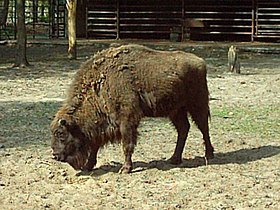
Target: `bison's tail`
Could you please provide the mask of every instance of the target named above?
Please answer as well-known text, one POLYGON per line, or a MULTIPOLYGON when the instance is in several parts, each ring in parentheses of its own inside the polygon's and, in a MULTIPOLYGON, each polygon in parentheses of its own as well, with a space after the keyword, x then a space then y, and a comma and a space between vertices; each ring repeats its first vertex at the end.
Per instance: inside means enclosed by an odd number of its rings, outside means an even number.
POLYGON ((193 99, 190 105, 189 106, 190 116, 191 114, 192 118, 197 125, 199 124, 208 122, 208 120, 211 120, 211 116, 209 104, 209 94, 206 76, 206 74, 202 74, 196 88, 197 88, 197 92, 196 92, 192 95, 192 99, 193 99))

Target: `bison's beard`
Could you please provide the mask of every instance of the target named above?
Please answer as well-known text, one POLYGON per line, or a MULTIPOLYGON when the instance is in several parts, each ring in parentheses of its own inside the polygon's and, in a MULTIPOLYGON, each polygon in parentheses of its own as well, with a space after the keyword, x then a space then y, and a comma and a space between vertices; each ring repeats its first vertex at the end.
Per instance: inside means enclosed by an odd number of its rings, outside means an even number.
POLYGON ((74 156, 69 156, 66 158, 66 162, 70 164, 75 170, 82 170, 84 165, 85 165, 88 159, 88 155, 85 155, 80 153, 74 156))
POLYGON ((66 161, 69 164, 76 170, 83 170, 87 163, 91 152, 90 150, 84 150, 82 151, 76 151, 74 154, 67 156, 66 161))

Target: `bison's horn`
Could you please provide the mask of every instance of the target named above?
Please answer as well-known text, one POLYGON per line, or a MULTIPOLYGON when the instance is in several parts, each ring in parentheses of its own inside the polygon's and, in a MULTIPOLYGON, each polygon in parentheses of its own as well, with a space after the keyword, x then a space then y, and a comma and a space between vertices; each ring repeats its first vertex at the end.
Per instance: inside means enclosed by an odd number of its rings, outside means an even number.
POLYGON ((59 125, 64 126, 66 125, 66 120, 65 119, 61 119, 58 121, 59 125))

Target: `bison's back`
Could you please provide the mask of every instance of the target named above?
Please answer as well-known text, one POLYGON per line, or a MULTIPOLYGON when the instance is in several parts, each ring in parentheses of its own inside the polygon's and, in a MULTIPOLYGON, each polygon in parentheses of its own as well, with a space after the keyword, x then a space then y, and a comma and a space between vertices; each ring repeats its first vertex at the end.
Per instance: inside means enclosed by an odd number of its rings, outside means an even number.
POLYGON ((91 107, 93 103, 101 112, 110 113, 118 113, 122 114, 122 108, 126 112, 134 112, 140 114, 140 109, 144 115, 151 116, 166 116, 173 110, 183 107, 193 107, 196 102, 208 105, 208 91, 206 81, 206 68, 204 60, 190 53, 186 53, 177 51, 171 52, 154 50, 140 45, 126 45, 118 48, 110 48, 99 53, 85 64, 77 74, 76 79, 74 80, 68 101, 73 101, 74 98, 82 92, 82 100, 76 100, 78 105, 91 107), (82 103, 85 98, 91 104, 82 103))
POLYGON ((203 104, 208 104, 208 91, 206 81, 206 66, 204 60, 190 53, 186 53, 179 51, 170 52, 153 50, 140 46, 140 47, 134 45, 120 47, 128 50, 128 55, 119 60, 122 63, 130 64, 130 70, 133 75, 134 83, 141 99, 141 107, 145 110, 145 115, 152 116, 165 116, 173 110, 177 108, 189 106, 189 107, 193 107, 195 103, 201 100, 203 104))

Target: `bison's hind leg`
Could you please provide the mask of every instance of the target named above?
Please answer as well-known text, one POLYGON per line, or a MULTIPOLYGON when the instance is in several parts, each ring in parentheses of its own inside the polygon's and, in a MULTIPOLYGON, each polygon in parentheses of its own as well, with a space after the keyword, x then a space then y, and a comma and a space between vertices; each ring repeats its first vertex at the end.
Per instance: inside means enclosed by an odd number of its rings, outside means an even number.
POLYGON ((194 121, 197 126, 201 132, 202 133, 205 146, 205 156, 207 159, 211 159, 214 158, 214 149, 212 145, 210 140, 209 129, 208 121, 209 113, 209 109, 203 109, 203 108, 199 110, 201 111, 192 111, 191 114, 194 121))
POLYGON ((170 119, 174 125, 178 133, 176 146, 175 149, 174 153, 170 159, 169 158, 169 163, 178 165, 178 164, 182 163, 182 155, 190 127, 190 124, 188 120, 187 113, 188 112, 183 109, 181 109, 171 116, 170 115, 170 119))

